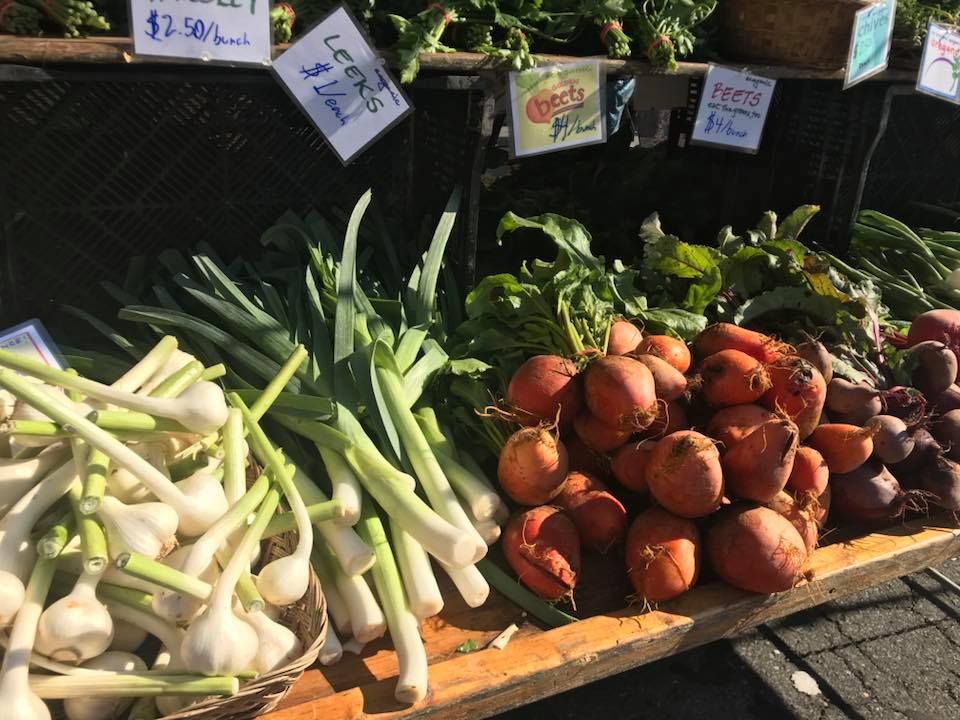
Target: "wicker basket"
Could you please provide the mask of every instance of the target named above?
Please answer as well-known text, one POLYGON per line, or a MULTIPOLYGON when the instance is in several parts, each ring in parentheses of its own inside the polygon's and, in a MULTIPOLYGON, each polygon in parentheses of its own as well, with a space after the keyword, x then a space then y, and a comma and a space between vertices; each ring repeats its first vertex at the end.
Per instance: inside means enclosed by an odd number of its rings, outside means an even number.
POLYGON ((724 0, 720 4, 726 53, 731 57, 740 60, 826 69, 837 69, 846 65, 854 14, 876 0, 724 0))
MULTIPOLYGON (((304 650, 303 654, 284 667, 263 675, 241 686, 239 692, 235 696, 212 698, 193 704, 174 714, 164 716, 159 720, 251 720, 274 709, 305 670, 315 663, 326 636, 328 624, 325 601, 318 579, 311 569, 310 583, 306 594, 298 603, 285 609, 282 622, 297 634, 303 644, 304 650)), ((272 539, 265 554, 266 561, 291 554, 296 544, 296 533, 289 533, 272 539)))

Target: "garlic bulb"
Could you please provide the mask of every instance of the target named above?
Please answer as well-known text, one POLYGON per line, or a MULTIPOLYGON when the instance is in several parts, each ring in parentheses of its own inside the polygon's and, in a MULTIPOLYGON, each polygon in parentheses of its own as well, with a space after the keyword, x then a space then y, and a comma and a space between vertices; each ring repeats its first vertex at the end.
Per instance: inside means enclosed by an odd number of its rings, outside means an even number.
POLYGON ((256 580, 257 589, 266 601, 274 605, 285 606, 297 602, 306 593, 309 581, 310 571, 310 565, 295 550, 293 554, 279 558, 270 562, 261 569, 256 580))
MULTIPOLYGON (((109 491, 112 495, 121 501, 127 503, 134 503, 146 501, 151 495, 150 491, 135 474, 125 468, 112 464, 107 479, 109 491)), ((139 443, 128 446, 146 460, 154 467, 169 478, 169 473, 166 466, 166 457, 163 446, 155 443, 139 443)))
POLYGON ((204 508, 202 513, 181 514, 179 530, 183 536, 194 537, 201 535, 228 511, 229 507, 220 478, 219 470, 221 462, 220 458, 211 458, 206 467, 202 468, 175 484, 177 488, 187 497, 195 509, 204 508))
POLYGON ((6 625, 12 622, 23 603, 25 595, 25 588, 21 579, 15 574, 0 570, 0 625, 6 625))
POLYGON ((98 513, 106 531, 108 546, 111 556, 115 556, 123 552, 135 552, 151 558, 161 557, 176 545, 175 536, 179 521, 177 512, 167 504, 159 502, 151 502, 127 505, 111 496, 104 496, 98 513))
POLYGON ((236 616, 229 604, 225 605, 211 603, 189 626, 180 648, 181 656, 186 667, 193 672, 212 675, 224 675, 235 674, 252 667, 257 654, 259 641, 257 633, 251 625, 236 616))
POLYGON ((263 674, 282 667, 300 655, 302 651, 302 644, 295 634, 287 628, 271 619, 263 612, 242 613, 242 618, 253 627, 257 634, 259 645, 254 661, 254 668, 258 673, 263 674))
POLYGON ((148 634, 145 630, 125 621, 118 620, 114 620, 114 636, 107 651, 128 652, 135 652, 144 642, 148 634))
MULTIPOLYGON (((189 622, 203 609, 204 605, 202 601, 195 597, 164 588, 159 588, 153 595, 152 607, 154 612, 161 617, 176 622, 189 622)), ((193 550, 194 545, 182 545, 163 559, 163 564, 178 570, 185 571, 185 565, 193 550)), ((189 574, 212 585, 216 583, 219 576, 219 568, 216 562, 210 562, 206 567, 198 571, 189 570, 189 574)))
POLYGON ((80 663, 102 654, 109 646, 113 638, 113 620, 106 608, 96 597, 96 586, 100 579, 99 575, 84 573, 77 580, 71 593, 52 604, 41 615, 38 626, 35 647, 37 652, 58 661, 80 663))
MULTIPOLYGON (((64 710, 68 720, 111 720, 120 716, 133 702, 134 697, 89 696, 64 699, 64 710)), ((117 672, 146 671, 146 665, 139 657, 127 652, 108 651, 82 664, 82 668, 117 672)))

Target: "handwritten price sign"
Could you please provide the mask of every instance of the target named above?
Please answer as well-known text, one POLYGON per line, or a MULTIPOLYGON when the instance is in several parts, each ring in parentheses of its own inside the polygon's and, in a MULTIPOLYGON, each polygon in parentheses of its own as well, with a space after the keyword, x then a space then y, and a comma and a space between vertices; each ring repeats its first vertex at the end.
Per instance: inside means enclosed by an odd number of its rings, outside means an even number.
POLYGON ((135 53, 139 55, 238 64, 269 65, 271 60, 271 28, 269 15, 270 7, 268 0, 131 0, 131 28, 135 53))
POLYGON ((710 65, 704 83, 691 140, 695 144, 712 145, 747 153, 756 153, 759 147, 769 107, 777 81, 734 69, 710 65))
POLYGON ((367 41, 351 14, 341 5, 331 12, 278 58, 271 68, 281 83, 321 133, 342 162, 346 164, 359 154, 413 110, 406 97, 384 67, 383 62, 367 41))
POLYGON ((855 14, 844 84, 844 90, 881 72, 887 68, 889 54, 892 38, 896 8, 896 0, 881 0, 860 10, 855 14))
POLYGON ((511 128, 514 156, 519 157, 552 152, 606 141, 606 128, 603 99, 604 75, 602 68, 595 60, 509 73, 509 86, 511 109, 511 128))

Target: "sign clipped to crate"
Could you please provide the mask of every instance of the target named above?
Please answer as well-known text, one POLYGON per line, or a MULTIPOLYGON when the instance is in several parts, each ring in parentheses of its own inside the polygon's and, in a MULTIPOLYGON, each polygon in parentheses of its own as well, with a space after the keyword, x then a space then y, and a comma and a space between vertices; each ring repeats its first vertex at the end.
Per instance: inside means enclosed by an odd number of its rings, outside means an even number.
POLYGON ((282 85, 320 132, 343 164, 350 162, 411 112, 412 105, 386 68, 383 60, 375 51, 351 13, 342 4, 325 16, 275 61, 272 70, 282 85))
POLYGON ((182 3, 177 0, 130 0, 130 22, 134 53, 145 56, 242 65, 247 64, 265 66, 271 63, 272 37, 270 17, 270 3, 254 0, 206 0, 199 2, 182 3))
POLYGON ((770 104, 777 82, 745 71, 710 64, 703 85, 691 140, 695 144, 708 145, 752 154, 758 151, 770 104))
POLYGON ((888 65, 889 54, 892 41, 896 8, 896 0, 880 0, 860 10, 855 14, 844 82, 844 90, 885 70, 888 65))
POLYGON ((916 89, 920 92, 960 104, 960 28, 930 21, 927 31, 916 89))
POLYGON ((585 61, 508 73, 512 145, 514 157, 535 155, 606 142, 607 131, 604 108, 605 72, 598 61, 585 61))

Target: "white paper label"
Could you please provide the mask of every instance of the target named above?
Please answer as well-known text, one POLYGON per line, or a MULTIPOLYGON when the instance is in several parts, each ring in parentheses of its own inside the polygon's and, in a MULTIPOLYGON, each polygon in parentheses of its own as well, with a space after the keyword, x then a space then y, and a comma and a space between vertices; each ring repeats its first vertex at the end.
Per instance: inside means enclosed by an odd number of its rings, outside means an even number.
POLYGON ((56 368, 63 369, 63 365, 59 359, 59 350, 50 338, 45 328, 39 320, 29 320, 9 329, 0 331, 0 349, 22 354, 56 368))
POLYGON ((916 87, 918 91, 960 104, 960 28, 929 22, 927 31, 918 79, 916 87))
POLYGON ((769 107, 777 81, 730 68, 710 65, 704 81, 691 142, 699 144, 713 145, 749 153, 756 153, 759 147, 769 107))
POLYGON ((413 110, 409 101, 386 69, 384 62, 375 52, 348 11, 341 4, 296 42, 273 63, 272 69, 283 85, 324 137, 343 163, 349 162, 413 110))
POLYGON ((130 0, 130 22, 135 54, 141 55, 238 64, 270 65, 272 38, 270 18, 270 3, 266 0, 130 0))

